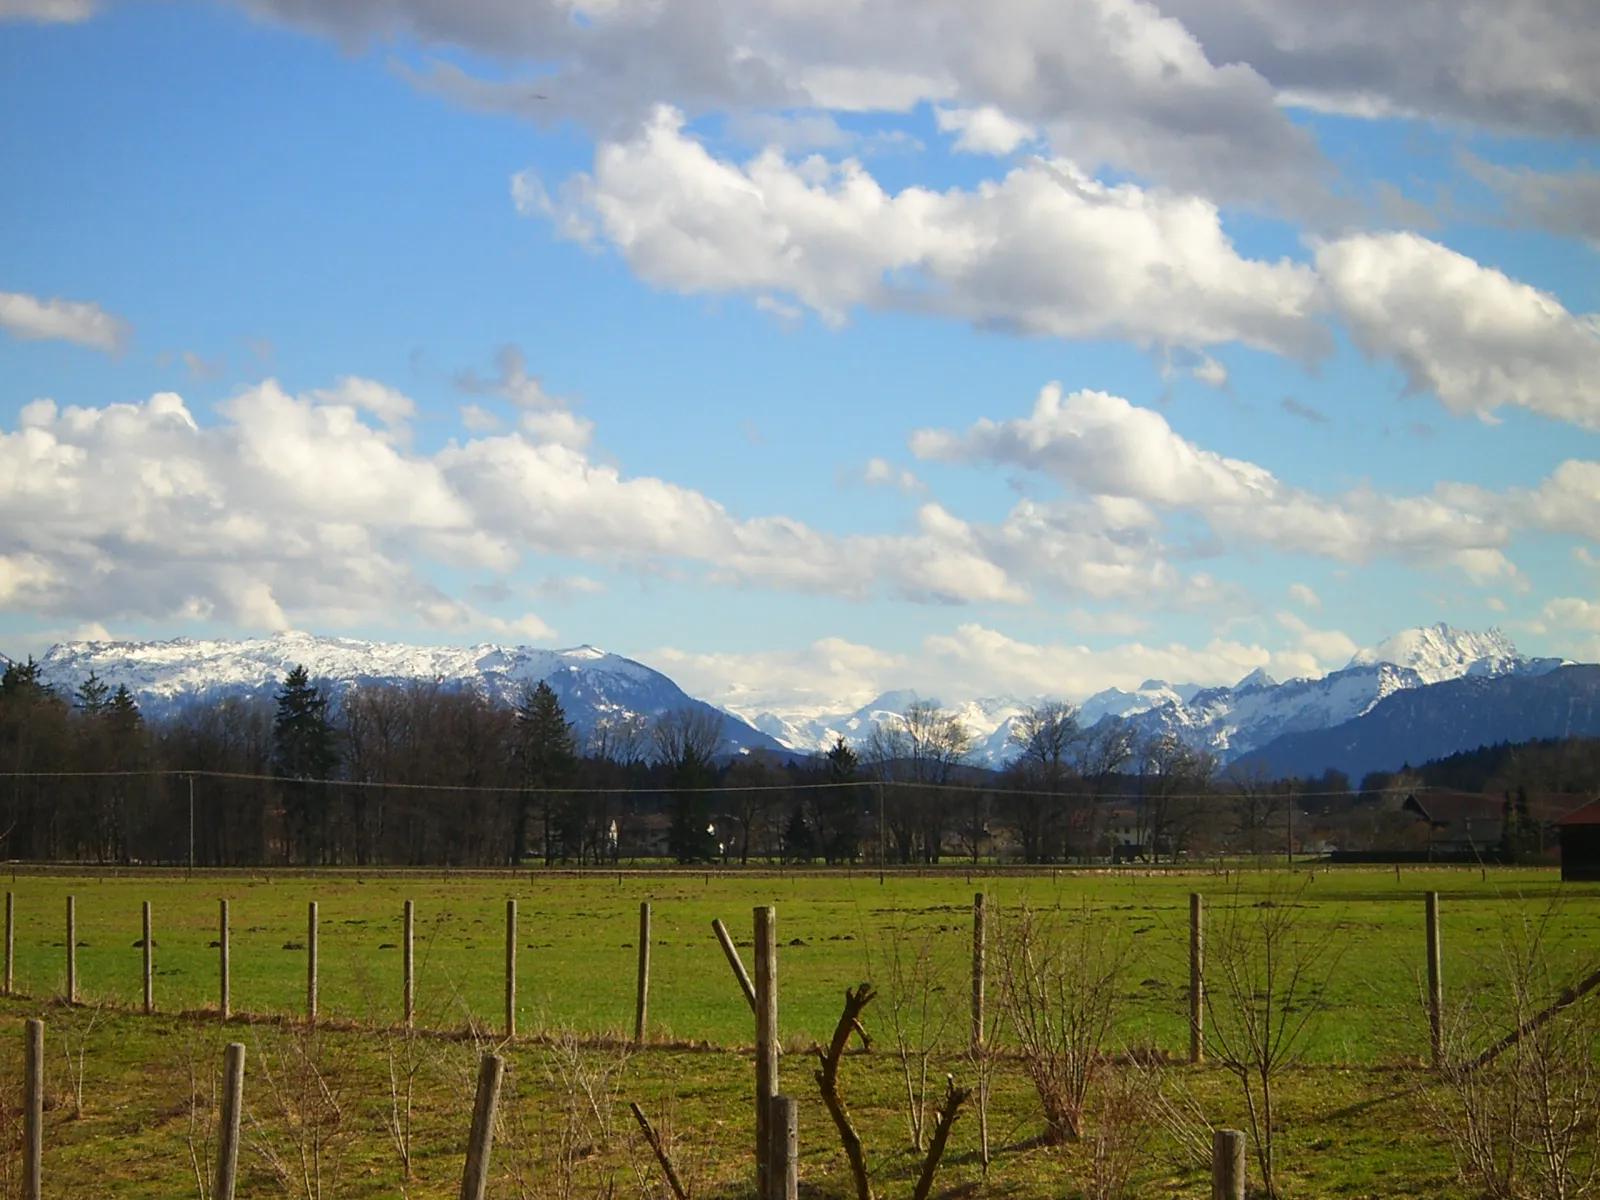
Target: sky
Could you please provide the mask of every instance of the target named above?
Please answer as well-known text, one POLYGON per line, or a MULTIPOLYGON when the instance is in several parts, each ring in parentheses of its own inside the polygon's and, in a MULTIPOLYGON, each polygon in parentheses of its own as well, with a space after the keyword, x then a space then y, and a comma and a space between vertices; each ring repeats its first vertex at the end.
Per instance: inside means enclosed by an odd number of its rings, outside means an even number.
POLYGON ((1600 659, 1600 7, 1587 0, 1160 0, 215 0, 0 0, 0 650, 19 656, 74 638, 250 637, 287 629, 418 643, 594 644, 653 664, 702 698, 777 711, 846 711, 893 687, 941 699, 1083 695, 1152 678, 1209 684, 1325 673, 1396 630, 1436 622, 1504 629, 1524 652, 1600 659))

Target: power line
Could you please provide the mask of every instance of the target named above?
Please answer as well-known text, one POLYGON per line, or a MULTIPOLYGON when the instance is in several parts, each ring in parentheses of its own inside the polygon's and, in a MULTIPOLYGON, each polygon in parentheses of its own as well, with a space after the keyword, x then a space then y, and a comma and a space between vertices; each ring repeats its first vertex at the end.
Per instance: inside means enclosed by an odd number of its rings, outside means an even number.
MULTIPOLYGON (((721 793, 772 793, 870 787, 976 794, 988 793, 1053 798, 1083 794, 1064 790, 1022 789, 1005 786, 872 778, 806 783, 688 787, 669 785, 648 785, 595 788, 529 788, 514 784, 490 785, 412 783, 340 779, 307 779, 267 774, 174 768, 106 771, 0 771, 0 779, 195 778, 286 784, 317 784, 333 787, 488 794, 629 795, 690 792, 721 793)), ((1241 787, 1225 785, 1209 792, 1161 793, 1163 800, 1208 800, 1241 792, 1241 787)), ((1279 792, 1300 799, 1362 796, 1359 789, 1279 792)), ((1098 793, 1101 800, 1138 800, 1148 798, 1138 793, 1098 793)), ((1134 782, 1138 776, 1120 776, 1134 782)))

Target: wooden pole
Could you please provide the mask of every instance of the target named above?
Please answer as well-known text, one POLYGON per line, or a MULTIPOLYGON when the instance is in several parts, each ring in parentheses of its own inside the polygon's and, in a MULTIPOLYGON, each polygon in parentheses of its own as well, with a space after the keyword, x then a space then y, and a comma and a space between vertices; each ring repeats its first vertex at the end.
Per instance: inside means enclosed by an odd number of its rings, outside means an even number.
POLYGON ((480 1061, 467 1154, 459 1195, 461 1200, 485 1200, 495 1117, 498 1105, 505 1061, 495 1054, 484 1054, 480 1061))
POLYGON ((771 1101, 769 1124, 769 1157, 768 1176, 772 1190, 772 1200, 797 1200, 797 1161, 798 1157, 797 1104, 792 1096, 777 1095, 771 1101))
POLYGON ((152 911, 150 902, 145 900, 142 904, 142 920, 143 1004, 144 1011, 147 1015, 154 1012, 153 975, 152 911))
POLYGON ((1200 1064, 1204 1058, 1203 1032, 1204 1002, 1204 902, 1201 893, 1190 893, 1189 957, 1190 961, 1189 1012, 1190 1033, 1189 1048, 1189 1060, 1191 1064, 1200 1064))
POLYGON ((508 1039, 516 1036, 516 947, 517 903, 515 899, 508 899, 506 903, 505 971, 505 1035, 508 1039))
POLYGON ((219 1010, 221 1019, 225 1021, 231 1017, 229 938, 229 907, 227 899, 219 899, 219 1010))
POLYGON ((971 985, 971 1020, 970 1047, 973 1054, 981 1054, 985 1040, 985 970, 986 948, 985 906, 983 893, 975 893, 973 903, 973 919, 971 985))
POLYGON ((318 1009, 318 938, 319 934, 318 903, 314 900, 308 902, 307 935, 307 977, 306 1008, 308 1024, 313 1024, 317 1021, 318 1009))
POLYGON ((1425 897, 1425 922, 1431 1062, 1436 1069, 1443 1064, 1442 989, 1441 952, 1438 900, 1438 893, 1430 890, 1425 897))
POLYGON ((636 996, 635 1043, 642 1045, 646 1039, 647 1029, 649 977, 650 973, 651 910, 649 901, 642 901, 639 910, 639 935, 636 996))
POLYGON ((234 1200, 236 1183, 240 1122, 243 1106, 243 1085, 245 1061, 245 1046, 241 1043, 229 1043, 225 1050, 224 1061, 224 1080, 218 1134, 218 1144, 212 1200, 234 1200))
POLYGON ((661 1167, 676 1200, 687 1200, 688 1195, 679 1178, 662 1141, 638 1102, 630 1102, 630 1109, 661 1167))
POLYGON ((26 1022, 25 1047, 24 1147, 22 1190, 23 1200, 42 1200, 43 1084, 43 1021, 29 1018, 26 1022))
POLYGON ((754 986, 745 968, 737 948, 726 927, 720 919, 713 919, 712 927, 740 987, 752 1011, 756 1009, 756 999, 754 986))
POLYGON ((66 999, 69 1004, 75 1004, 77 999, 76 944, 75 919, 75 897, 69 894, 66 898, 66 985, 65 989, 66 999))
POLYGON ((408 899, 404 902, 403 937, 403 1014, 405 1026, 410 1029, 414 1022, 414 970, 413 947, 414 919, 414 902, 408 899))
POLYGON ((1243 1132, 1229 1129, 1218 1129, 1213 1132, 1212 1200, 1245 1200, 1245 1171, 1246 1155, 1245 1136, 1243 1132))
POLYGON ((4 993, 9 996, 14 991, 14 893, 6 892, 4 944, 4 993))
POLYGON ((778 1090, 777 1021, 777 963, 775 909, 769 905, 754 908, 756 1027, 756 1126, 757 1200, 777 1200, 774 1185, 769 1173, 771 1131, 770 1127, 771 1103, 778 1090))

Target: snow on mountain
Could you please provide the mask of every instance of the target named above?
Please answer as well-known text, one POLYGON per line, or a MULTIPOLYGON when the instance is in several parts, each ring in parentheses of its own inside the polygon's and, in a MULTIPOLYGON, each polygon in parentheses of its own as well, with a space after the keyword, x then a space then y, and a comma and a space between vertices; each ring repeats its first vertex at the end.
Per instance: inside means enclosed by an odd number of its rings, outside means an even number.
POLYGON ((1508 637, 1496 627, 1482 632, 1459 630, 1440 622, 1435 625, 1404 630, 1369 648, 1357 652, 1349 662, 1351 667, 1388 663, 1413 670, 1424 684, 1431 684, 1471 674, 1492 676, 1519 672, 1529 660, 1520 655, 1508 637))
MULTIPOLYGON (((1280 682, 1259 668, 1230 687, 1209 687, 1148 679, 1132 691, 1110 688, 1086 698, 1079 707, 1080 724, 1088 728, 1109 717, 1129 720, 1142 737, 1169 731, 1227 761, 1284 735, 1328 728, 1358 718, 1393 693, 1460 677, 1544 673, 1562 664, 1560 659, 1527 659, 1498 629, 1476 634, 1442 624, 1401 632, 1357 654, 1346 668, 1315 679, 1301 678, 1280 682)), ((822 751, 841 735, 852 744, 864 741, 876 723, 890 722, 919 696, 911 690, 887 692, 854 712, 740 712, 753 725, 794 749, 822 751)), ((998 767, 1015 753, 1009 738, 1016 719, 1030 703, 1010 696, 969 701, 949 706, 974 735, 973 760, 998 767)))
POLYGON ((1280 684, 1258 669, 1233 686, 1201 690, 1183 703, 1156 705, 1129 718, 1142 735, 1173 731, 1193 747, 1209 749, 1225 762, 1260 747, 1282 735, 1325 729, 1359 718, 1393 693, 1469 676, 1540 675, 1562 665, 1562 660, 1524 657, 1499 629, 1480 632, 1458 630, 1443 623, 1401 632, 1353 656, 1348 667, 1316 679, 1292 679, 1280 684))
MULTIPOLYGON (((272 696, 288 671, 298 664, 337 693, 354 684, 437 680, 449 686, 477 685, 499 702, 514 703, 527 684, 544 680, 558 693, 569 718, 585 733, 601 718, 652 717, 674 708, 703 703, 689 697, 668 677, 636 661, 589 646, 560 650, 486 644, 470 646, 419 646, 286 632, 265 638, 242 640, 179 639, 149 642, 76 642, 54 645, 40 662, 43 681, 66 694, 73 692, 92 671, 109 685, 127 684, 148 716, 159 717, 193 702, 225 695, 272 696)), ((782 749, 774 740, 729 715, 724 728, 728 748, 782 749)))

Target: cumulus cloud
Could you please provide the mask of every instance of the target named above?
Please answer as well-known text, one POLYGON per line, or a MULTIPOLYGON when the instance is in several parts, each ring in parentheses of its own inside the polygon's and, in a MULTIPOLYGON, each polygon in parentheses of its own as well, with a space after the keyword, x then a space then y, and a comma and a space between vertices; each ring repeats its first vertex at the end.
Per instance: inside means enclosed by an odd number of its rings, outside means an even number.
POLYGON ((786 293, 834 323, 860 305, 940 314, 1029 334, 1123 338, 1140 345, 1194 347, 1233 341, 1306 359, 1326 350, 1326 329, 1311 317, 1318 286, 1309 268, 1286 260, 1271 262, 1241 257, 1225 233, 1216 206, 1198 197, 1097 182, 1064 160, 1034 160, 1013 168, 1000 181, 940 192, 912 186, 890 194, 854 159, 836 165, 817 157, 794 163, 770 148, 743 165, 717 158, 684 130, 682 113, 662 107, 635 137, 598 146, 592 174, 568 180, 557 203, 528 171, 513 180, 513 196, 523 213, 553 217, 562 235, 607 243, 647 282, 681 292, 786 293))
POLYGON ((24 406, 14 430, 0 434, 0 603, 9 608, 86 619, 209 619, 274 630, 312 619, 334 625, 373 620, 412 620, 448 629, 534 630, 537 617, 485 614, 431 582, 439 566, 506 577, 531 555, 554 555, 641 570, 685 568, 709 582, 861 597, 880 594, 927 603, 1021 604, 1040 594, 1201 606, 1234 598, 1203 574, 1185 576, 1170 564, 1148 505, 1114 497, 1018 502, 998 521, 968 521, 932 499, 920 498, 908 530, 836 535, 782 515, 740 518, 701 492, 594 460, 573 430, 571 414, 507 355, 499 377, 473 383, 513 398, 523 410, 519 426, 416 453, 405 430, 415 407, 408 396, 376 381, 347 376, 330 387, 291 395, 272 380, 239 391, 215 407, 218 420, 202 424, 175 393, 160 393, 141 404, 61 408, 47 399, 24 406))
POLYGON ((91 302, 65 300, 57 298, 44 299, 22 292, 0 292, 0 327, 14 337, 24 340, 60 339, 108 352, 120 350, 130 331, 127 323, 91 302))
POLYGON ((1026 123, 1014 119, 992 104, 975 108, 941 108, 936 111, 936 123, 941 132, 955 133, 954 149, 964 152, 987 155, 1008 155, 1020 145, 1035 139, 1036 131, 1026 123))
MULTIPOLYGON (((1182 24, 1142 0, 1075 0, 1051 6, 1021 1, 972 5, 964 0, 828 0, 799 6, 780 0, 670 0, 655 4, 584 3, 397 0, 239 0, 249 7, 348 39, 376 35, 477 50, 514 67, 487 79, 446 60, 400 69, 418 86, 476 109, 516 113, 542 123, 573 118, 606 135, 636 122, 661 102, 696 116, 710 112, 762 115, 815 110, 905 112, 921 102, 973 117, 961 148, 992 152, 1023 129, 1040 128, 1062 155, 1226 199, 1321 208, 1331 171, 1308 134, 1279 110, 1273 86, 1243 59, 1213 56, 1182 24)), ((810 139, 823 138, 832 135, 814 121, 810 139)))
POLYGON ((1295 582, 1290 584, 1286 590, 1289 598, 1309 609, 1320 611, 1322 604, 1321 599, 1314 589, 1305 583, 1295 582))
POLYGON ((1542 616, 1546 625, 1563 632, 1600 632, 1600 604, 1581 597, 1558 597, 1550 599, 1543 607, 1542 616))
POLYGON ((1368 354, 1393 359, 1405 374, 1408 390, 1433 392, 1450 411, 1488 416, 1505 404, 1594 428, 1600 428, 1600 397, 1592 383, 1600 374, 1600 322, 1568 312, 1556 298, 1414 233, 1357 235, 1320 245, 1315 263, 1329 297, 1359 347, 1368 354))
POLYGON ((1593 137, 1600 133, 1600 77, 1592 67, 1600 57, 1600 10, 1586 0, 1423 0, 1397 5, 1380 0, 1350 0, 1336 5, 1314 0, 1163 0, 1161 8, 1193 31, 1213 61, 1247 63, 1277 89, 1283 102, 1360 115, 1418 115, 1542 135, 1593 137))
POLYGON ((1360 562, 1381 555, 1456 565, 1478 580, 1515 575, 1500 548, 1510 537, 1506 524, 1431 496, 1394 496, 1362 486, 1330 498, 1287 485, 1262 466, 1203 449, 1177 434, 1160 414, 1103 392, 1081 391, 1067 396, 1054 383, 1040 391, 1030 416, 998 422, 983 418, 962 432, 926 428, 911 435, 911 449, 919 458, 977 462, 1020 467, 1048 476, 1075 492, 1163 509, 1189 509, 1199 514, 1222 537, 1261 542, 1280 550, 1360 562))

